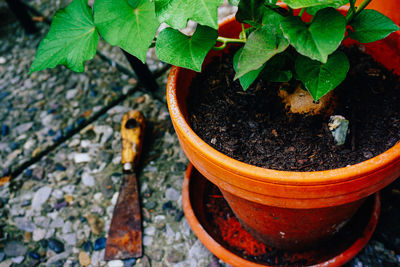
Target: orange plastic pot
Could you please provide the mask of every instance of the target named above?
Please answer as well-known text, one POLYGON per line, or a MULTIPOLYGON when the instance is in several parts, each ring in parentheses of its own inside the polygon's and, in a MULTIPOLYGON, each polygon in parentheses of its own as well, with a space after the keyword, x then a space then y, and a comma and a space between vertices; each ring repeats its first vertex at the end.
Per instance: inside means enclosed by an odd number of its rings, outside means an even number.
MULTIPOLYGON (((297 250, 316 245, 320 242, 329 238, 343 226, 358 209, 366 197, 380 190, 400 176, 400 143, 380 155, 358 164, 333 170, 310 172, 300 172, 280 171, 256 167, 233 159, 217 151, 202 140, 194 133, 188 122, 187 104, 186 100, 192 78, 197 74, 193 71, 177 67, 172 67, 167 84, 167 100, 171 118, 182 148, 186 155, 197 170, 220 189, 241 223, 254 237, 268 245, 283 249, 297 250)), ((400 35, 398 32, 381 41, 365 45, 365 51, 387 67, 400 75, 400 35)), ((232 18, 220 24, 219 34, 222 36, 236 38, 241 29, 239 24, 232 18)), ((208 56, 204 65, 208 64, 211 57, 220 55, 221 52, 212 51, 208 56)), ((355 41, 347 39, 346 45, 355 41)))

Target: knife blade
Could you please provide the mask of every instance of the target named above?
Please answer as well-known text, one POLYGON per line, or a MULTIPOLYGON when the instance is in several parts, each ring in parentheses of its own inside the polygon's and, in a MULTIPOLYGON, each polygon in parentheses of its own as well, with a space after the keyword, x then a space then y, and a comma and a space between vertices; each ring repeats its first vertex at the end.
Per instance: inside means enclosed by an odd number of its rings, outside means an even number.
POLYGON ((104 259, 111 260, 133 258, 137 258, 142 256, 142 225, 138 186, 135 171, 141 153, 144 134, 145 122, 143 114, 138 111, 130 111, 123 116, 121 128, 122 146, 122 151, 123 177, 117 202, 115 206, 106 243, 104 259))

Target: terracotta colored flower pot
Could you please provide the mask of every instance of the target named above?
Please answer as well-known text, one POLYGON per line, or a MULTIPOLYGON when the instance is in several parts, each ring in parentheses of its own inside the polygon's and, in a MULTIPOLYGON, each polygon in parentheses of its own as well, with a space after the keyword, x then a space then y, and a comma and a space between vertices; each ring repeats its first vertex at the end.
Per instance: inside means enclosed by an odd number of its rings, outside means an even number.
MULTIPOLYGON (((311 172, 301 172, 279 171, 257 167, 235 160, 217 151, 202 140, 192 130, 188 122, 187 105, 186 100, 190 83, 196 72, 177 67, 173 67, 170 73, 167 86, 167 100, 172 121, 181 145, 188 158, 199 172, 213 183, 218 186, 234 212, 244 227, 259 240, 269 245, 283 249, 301 249, 314 245, 330 237, 349 221, 366 197, 380 190, 400 176, 400 142, 382 154, 361 163, 351 166, 332 170, 311 172)), ((398 31, 382 41, 365 45, 365 51, 370 54, 389 69, 394 69, 396 73, 400 74, 400 35, 398 31)), ((240 25, 232 18, 220 24, 220 35, 226 37, 237 37, 240 30, 240 25)), ((211 51, 207 59, 222 52, 211 51)), ((355 42, 347 39, 346 43, 355 42)), ((205 65, 210 61, 206 60, 205 65)))
MULTIPOLYGON (((384 14, 393 20, 396 24, 400 24, 400 13, 399 4, 400 2, 397 0, 372 0, 370 4, 367 7, 367 9, 374 9, 384 14)), ((360 5, 363 1, 364 0, 357 0, 355 5, 360 5)))

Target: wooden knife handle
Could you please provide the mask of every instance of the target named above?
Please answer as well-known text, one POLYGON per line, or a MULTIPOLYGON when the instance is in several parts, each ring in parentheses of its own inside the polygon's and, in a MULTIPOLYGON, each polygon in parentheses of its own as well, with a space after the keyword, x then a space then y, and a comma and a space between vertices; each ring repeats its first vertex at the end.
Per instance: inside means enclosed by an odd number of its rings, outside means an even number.
POLYGON ((135 168, 139 160, 140 155, 142 150, 142 146, 144 134, 145 124, 145 119, 143 115, 140 111, 134 110, 136 111, 130 111, 123 116, 121 128, 122 144, 122 164, 124 165, 124 169, 129 170, 125 166, 126 162, 131 164, 131 171, 135 168))

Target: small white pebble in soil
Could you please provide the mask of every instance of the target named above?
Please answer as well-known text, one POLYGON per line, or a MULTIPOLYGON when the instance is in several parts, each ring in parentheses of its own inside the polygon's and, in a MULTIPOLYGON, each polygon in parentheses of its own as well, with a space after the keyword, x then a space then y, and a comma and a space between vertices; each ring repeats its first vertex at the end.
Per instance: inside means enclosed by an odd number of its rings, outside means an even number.
POLYGON ((337 115, 333 115, 332 117, 331 115, 328 125, 329 129, 331 132, 334 138, 336 145, 340 146, 344 144, 345 143, 348 132, 349 125, 349 121, 344 118, 343 116, 337 115))

